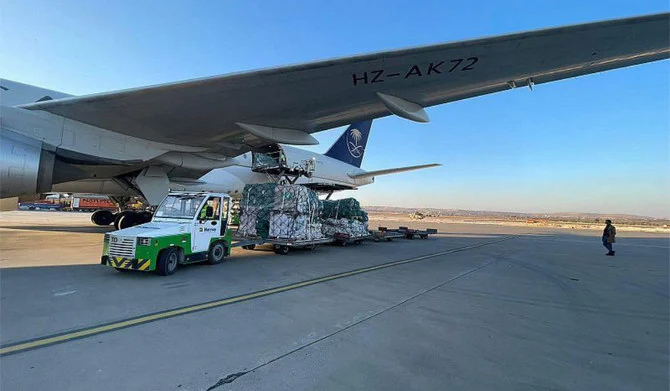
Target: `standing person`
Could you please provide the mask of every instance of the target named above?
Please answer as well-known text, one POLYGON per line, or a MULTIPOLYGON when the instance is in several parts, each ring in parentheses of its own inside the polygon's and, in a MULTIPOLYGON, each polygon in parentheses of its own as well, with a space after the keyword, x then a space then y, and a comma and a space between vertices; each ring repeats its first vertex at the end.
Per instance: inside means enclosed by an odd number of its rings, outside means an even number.
POLYGON ((603 246, 604 246, 608 249, 608 253, 605 255, 612 256, 616 254, 613 250, 612 244, 616 242, 615 238, 616 234, 616 228, 612 225, 612 221, 608 219, 606 222, 606 226, 604 229, 602 239, 603 246))

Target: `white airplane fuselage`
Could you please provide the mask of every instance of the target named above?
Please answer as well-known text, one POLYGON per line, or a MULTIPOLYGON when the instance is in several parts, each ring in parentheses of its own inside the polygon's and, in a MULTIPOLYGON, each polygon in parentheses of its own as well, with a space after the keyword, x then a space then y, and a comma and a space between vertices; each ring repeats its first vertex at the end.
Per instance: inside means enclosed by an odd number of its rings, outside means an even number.
MULTIPOLYGON (((283 148, 289 167, 301 165, 310 160, 314 160, 314 170, 310 177, 300 177, 296 183, 315 186, 319 185, 354 189, 374 182, 374 178, 370 177, 353 179, 350 175, 365 173, 364 170, 327 156, 293 147, 284 145, 283 148)), ((185 188, 182 190, 211 190, 207 186, 221 186, 219 191, 224 191, 232 195, 241 193, 245 184, 265 183, 273 179, 266 174, 252 171, 252 157, 250 152, 233 159, 240 164, 220 169, 214 169, 199 179, 205 184, 193 185, 198 187, 185 188)))
MULTIPOLYGON (((274 176, 259 172, 252 171, 252 153, 246 153, 231 160, 231 165, 227 167, 214 169, 202 176, 197 181, 179 180, 171 180, 169 189, 177 191, 201 191, 224 192, 235 198, 241 197, 245 185, 272 182, 278 179, 274 176)), ((374 177, 353 178, 348 175, 366 173, 362 169, 324 155, 286 145, 282 146, 289 167, 303 164, 308 160, 314 160, 314 170, 310 177, 299 177, 296 184, 311 185, 316 188, 353 189, 369 184, 374 183, 374 177)), ((133 196, 140 195, 134 188, 123 186, 113 179, 107 178, 86 179, 56 184, 52 186, 52 191, 66 193, 97 193, 118 196, 133 196)))

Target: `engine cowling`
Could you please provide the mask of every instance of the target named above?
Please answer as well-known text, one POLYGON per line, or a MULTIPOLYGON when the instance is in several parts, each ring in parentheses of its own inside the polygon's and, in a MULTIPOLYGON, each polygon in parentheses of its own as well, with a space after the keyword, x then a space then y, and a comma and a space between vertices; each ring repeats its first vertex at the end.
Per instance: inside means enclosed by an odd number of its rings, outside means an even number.
POLYGON ((4 198, 43 193, 51 191, 55 159, 55 154, 42 148, 42 142, 37 140, 26 137, 5 129, 0 129, 0 198, 4 198))

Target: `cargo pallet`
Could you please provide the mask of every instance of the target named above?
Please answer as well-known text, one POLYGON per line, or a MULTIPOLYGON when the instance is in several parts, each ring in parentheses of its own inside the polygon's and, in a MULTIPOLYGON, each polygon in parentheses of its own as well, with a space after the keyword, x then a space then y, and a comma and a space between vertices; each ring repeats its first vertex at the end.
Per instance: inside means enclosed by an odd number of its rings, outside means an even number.
POLYGON ((370 231, 372 238, 376 243, 383 240, 387 241, 391 241, 394 239, 406 237, 404 233, 398 232, 393 230, 389 230, 385 227, 378 227, 378 230, 374 230, 370 231))
POLYGON ((379 231, 384 231, 389 232, 397 236, 393 237, 403 237, 409 239, 414 239, 415 237, 419 237, 423 239, 427 239, 429 235, 433 234, 437 234, 437 229, 431 229, 421 230, 411 229, 407 227, 401 226, 397 229, 389 229, 386 227, 379 227, 379 231))
POLYGON ((287 255, 292 248, 305 248, 313 251, 317 245, 332 243, 336 239, 332 238, 304 239, 280 238, 268 238, 264 239, 259 237, 234 237, 230 247, 240 247, 244 249, 251 250, 255 249, 256 245, 260 245, 269 244, 273 245, 274 253, 282 255, 287 255))
POLYGON ((348 234, 344 233, 335 233, 333 237, 334 243, 341 246, 345 246, 352 243, 355 244, 360 244, 365 240, 372 239, 373 235, 352 236, 348 234))

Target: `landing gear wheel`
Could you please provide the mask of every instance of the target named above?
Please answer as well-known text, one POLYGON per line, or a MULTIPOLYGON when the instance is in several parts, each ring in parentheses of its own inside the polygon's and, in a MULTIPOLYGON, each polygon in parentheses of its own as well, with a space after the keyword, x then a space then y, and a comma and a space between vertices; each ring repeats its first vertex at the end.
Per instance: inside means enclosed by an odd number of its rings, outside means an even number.
POLYGON ((143 224, 151 221, 153 215, 151 212, 145 211, 143 212, 137 213, 139 224, 143 224))
POLYGON ((165 276, 173 274, 176 270, 178 265, 179 257, 179 249, 172 247, 162 251, 159 256, 156 267, 156 272, 161 275, 165 276))
POLYGON ((223 242, 219 241, 211 244, 208 254, 208 263, 212 265, 220 263, 224 261, 226 252, 226 248, 223 242))
POLYGON ((135 213, 133 212, 130 213, 125 215, 120 218, 118 222, 118 229, 123 229, 131 227, 137 225, 141 223, 140 219, 142 218, 135 213))
POLYGON ((114 220, 114 226, 116 230, 122 229, 119 225, 121 219, 126 216, 130 214, 135 214, 135 212, 131 211, 123 211, 116 214, 114 220))
POLYGON ((285 255, 286 255, 289 253, 290 249, 288 246, 276 246, 274 250, 276 254, 285 255))
POLYGON ((92 213, 91 218, 91 223, 101 226, 106 226, 114 222, 115 218, 114 214, 108 210, 98 210, 92 213))

